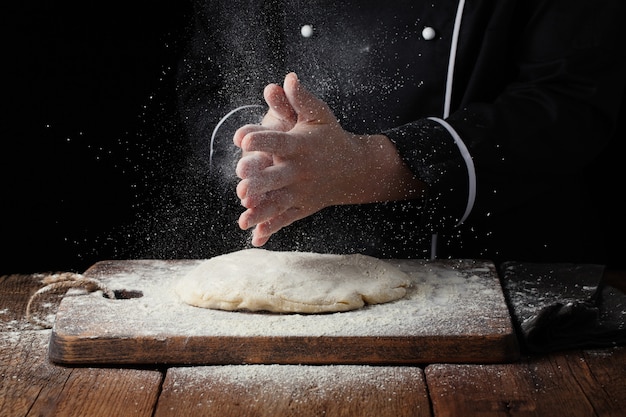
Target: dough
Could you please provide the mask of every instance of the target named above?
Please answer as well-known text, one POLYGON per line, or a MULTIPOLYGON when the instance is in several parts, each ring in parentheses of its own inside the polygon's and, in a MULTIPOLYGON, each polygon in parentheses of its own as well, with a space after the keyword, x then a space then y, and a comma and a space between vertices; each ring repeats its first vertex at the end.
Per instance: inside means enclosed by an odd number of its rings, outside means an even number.
POLYGON ((268 311, 282 313, 317 313, 346 311, 360 308, 365 305, 389 302, 403 297, 410 282, 408 275, 388 263, 372 257, 361 255, 336 255, 301 252, 278 252, 255 248, 243 250, 215 257, 204 261, 185 276, 177 283, 175 291, 184 302, 193 306, 215 309, 230 310, 268 311))

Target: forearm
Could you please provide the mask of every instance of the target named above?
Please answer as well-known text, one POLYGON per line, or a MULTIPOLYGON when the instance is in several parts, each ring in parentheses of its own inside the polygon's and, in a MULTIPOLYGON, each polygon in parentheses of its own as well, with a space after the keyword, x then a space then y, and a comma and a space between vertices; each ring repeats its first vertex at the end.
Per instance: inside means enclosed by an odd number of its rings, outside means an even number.
POLYGON ((338 188, 334 194, 338 200, 335 204, 357 204, 414 199, 422 196, 426 190, 426 184, 416 178, 400 157, 394 144, 384 135, 355 135, 352 140, 355 151, 350 159, 346 161, 346 172, 342 186, 338 188))

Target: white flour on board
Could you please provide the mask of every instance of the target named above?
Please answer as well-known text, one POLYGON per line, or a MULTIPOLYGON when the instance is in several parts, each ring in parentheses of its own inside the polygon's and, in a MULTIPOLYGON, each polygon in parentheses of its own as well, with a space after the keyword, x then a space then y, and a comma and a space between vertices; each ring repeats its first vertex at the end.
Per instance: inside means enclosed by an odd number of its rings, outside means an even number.
POLYGON ((510 322, 503 295, 488 263, 460 261, 457 268, 453 264, 422 261, 389 261, 410 275, 411 284, 404 298, 385 304, 367 306, 358 310, 339 313, 304 315, 220 311, 193 307, 182 302, 172 291, 178 280, 201 261, 130 261, 125 268, 116 267, 104 276, 89 276, 102 280, 109 288, 142 291, 143 297, 124 300, 111 300, 104 298, 100 292, 88 294, 74 289, 63 300, 56 319, 57 327, 60 323, 66 333, 79 335, 96 333, 103 337, 125 337, 148 336, 166 338, 173 335, 194 336, 387 336, 482 333, 487 325, 505 333, 510 322))

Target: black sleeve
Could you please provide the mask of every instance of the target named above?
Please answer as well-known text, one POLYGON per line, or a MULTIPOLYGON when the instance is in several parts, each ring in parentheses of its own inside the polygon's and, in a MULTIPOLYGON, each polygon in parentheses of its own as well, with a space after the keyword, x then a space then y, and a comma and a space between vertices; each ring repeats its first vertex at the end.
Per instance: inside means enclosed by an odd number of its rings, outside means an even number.
MULTIPOLYGON (((515 70, 509 83, 495 99, 489 102, 467 102, 451 113, 446 121, 467 146, 475 167, 478 187, 477 205, 485 198, 484 183, 497 183, 498 177, 515 176, 541 177, 579 171, 597 156, 606 145, 615 128, 626 75, 626 57, 623 2, 612 0, 598 2, 584 1, 522 1, 515 19, 524 19, 522 32, 513 54, 515 70)), ((400 154, 415 175, 431 186, 425 219, 432 231, 448 228, 457 223, 465 211, 468 193, 468 175, 465 163, 451 133, 435 121, 424 119, 384 132, 396 145, 400 154)))

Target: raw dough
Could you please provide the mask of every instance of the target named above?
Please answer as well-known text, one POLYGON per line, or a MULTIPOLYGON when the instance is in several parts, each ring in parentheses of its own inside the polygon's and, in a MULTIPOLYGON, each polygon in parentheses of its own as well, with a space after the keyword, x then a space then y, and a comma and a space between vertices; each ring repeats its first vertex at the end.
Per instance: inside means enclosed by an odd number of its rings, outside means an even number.
POLYGON ((301 252, 278 252, 261 249, 246 249, 205 260, 179 281, 175 289, 177 293, 185 303, 198 307, 225 310, 269 311, 283 313, 317 313, 346 311, 360 308, 365 305, 389 302, 403 297, 410 282, 408 275, 387 262, 365 255, 336 255, 301 252))

